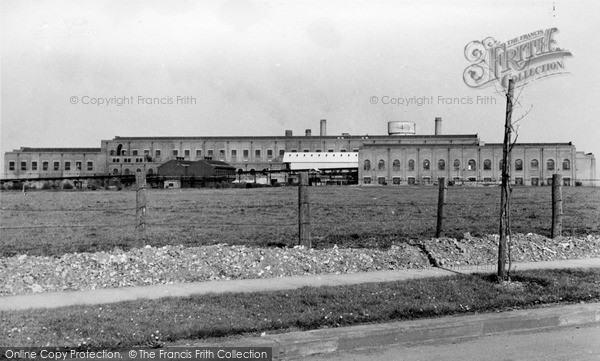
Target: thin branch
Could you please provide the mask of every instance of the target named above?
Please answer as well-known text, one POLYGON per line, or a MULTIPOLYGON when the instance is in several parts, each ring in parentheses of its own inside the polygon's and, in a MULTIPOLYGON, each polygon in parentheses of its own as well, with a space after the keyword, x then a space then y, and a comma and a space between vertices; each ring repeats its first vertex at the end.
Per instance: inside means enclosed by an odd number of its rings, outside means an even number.
POLYGON ((517 123, 526 117, 531 111, 533 107, 533 105, 530 105, 530 107, 523 115, 518 118, 520 119, 518 119, 511 124, 513 125, 517 123))

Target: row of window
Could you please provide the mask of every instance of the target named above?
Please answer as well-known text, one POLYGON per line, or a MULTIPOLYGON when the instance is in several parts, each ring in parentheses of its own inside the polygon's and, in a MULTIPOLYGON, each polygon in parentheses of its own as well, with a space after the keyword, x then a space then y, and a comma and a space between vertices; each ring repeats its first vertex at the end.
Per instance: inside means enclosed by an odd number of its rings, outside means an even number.
MULTIPOLYGON (((128 175, 130 175, 132 171, 132 170, 126 168, 125 170, 124 168, 123 174, 128 175)), ((153 175, 154 174, 154 170, 150 168, 145 172, 149 175, 153 175)), ((118 175, 119 173, 119 169, 116 168, 112 170, 112 172, 113 174, 118 175)), ((138 168, 137 170, 136 168, 136 172, 141 172, 142 170, 138 168)))
MULTIPOLYGON (((377 183, 381 185, 388 185, 388 180, 384 177, 377 177, 377 183)), ((514 177, 514 185, 524 185, 524 179, 521 177, 514 177)), ((532 177, 530 180, 532 186, 540 186, 540 179, 536 177, 532 177)), ((403 184, 401 177, 392 177, 392 184, 397 185, 403 184)), ((407 184, 412 185, 416 185, 418 180, 414 177, 407 177, 407 184)), ((422 177, 419 184, 431 184, 431 177, 422 177)), ((563 185, 567 186, 571 186, 571 179, 566 176, 563 180, 563 185)), ((363 184, 372 184, 372 177, 363 177, 363 184)), ((470 177, 465 180, 470 182, 474 182, 478 180, 474 177, 470 177)), ((545 185, 552 185, 552 178, 547 178, 545 185)), ((461 182, 462 178, 456 177, 452 179, 455 182, 461 182)), ((490 182, 495 181, 491 178, 484 178, 483 181, 486 182, 490 182)))
MULTIPOLYGON (((28 161, 20 161, 20 171, 28 171, 28 161)), ((74 169, 81 172, 82 168, 83 162, 77 160, 74 165, 74 169)), ((72 167, 72 162, 68 161, 64 161, 64 171, 70 171, 72 167)), ((31 161, 31 171, 38 171, 38 161, 31 161)), ((49 161, 42 161, 42 171, 49 171, 49 161)), ((60 171, 60 161, 54 161, 52 170, 56 171, 60 171)), ((17 164, 13 161, 9 161, 9 170, 14 171, 17 164)), ((87 171, 93 171, 93 162, 88 160, 87 165, 87 171)))
MULTIPOLYGON (((144 158, 138 157, 133 159, 131 158, 123 158, 123 163, 132 163, 133 160, 136 163, 140 163, 144 162, 144 158)), ((114 163, 118 163, 120 162, 120 158, 113 158, 112 161, 114 163)))
MULTIPOLYGON (((127 150, 109 150, 109 156, 127 156, 127 150)), ((238 150, 233 148, 230 152, 230 158, 236 158, 238 154, 238 150)), ((274 151, 271 149, 267 149, 266 154, 267 158, 273 158, 274 151)), ((158 158, 162 157, 162 152, 159 148, 154 151, 154 156, 158 158)), ((258 149, 254 151, 255 158, 261 158, 262 151, 258 149)), ((180 157, 179 150, 176 149, 172 150, 172 157, 180 157)), ((249 149, 244 149, 242 152, 244 158, 248 158, 250 153, 249 149)), ((214 157, 214 149, 208 149, 206 156, 209 157, 214 157)), ((226 149, 219 149, 219 155, 222 159, 226 154, 226 149)), ((189 149, 183 151, 183 157, 190 157, 191 152, 189 149)), ((196 157, 202 157, 202 149, 196 149, 196 157)), ((138 150, 131 150, 131 156, 138 156, 138 150)), ((144 153, 145 157, 150 155, 150 150, 145 148, 144 153)), ((279 156, 282 157, 286 150, 279 150, 279 156)), ((291 149, 290 152, 295 153, 299 151, 296 149, 291 149)), ((342 148, 339 152, 346 152, 346 148, 342 148)), ((354 148, 352 152, 358 152, 358 148, 354 148)), ((303 152, 310 152, 310 149, 304 149, 303 152)), ((322 149, 316 149, 315 152, 322 152, 322 149)), ((328 149, 327 152, 334 152, 334 149, 328 149)))
MULTIPOLYGON (((523 161, 520 159, 515 159, 515 171, 523 171, 523 161)), ((467 162, 467 170, 472 171, 476 170, 476 161, 472 159, 467 162)), ((425 159, 422 164, 422 169, 426 171, 431 170, 431 160, 425 159)), ((555 161, 551 159, 547 159, 546 166, 547 170, 555 170, 555 161)), ((562 170, 571 170, 570 159, 564 159, 562 165, 562 170)), ((437 165, 437 170, 446 170, 446 160, 440 159, 437 165)), ((483 170, 491 170, 492 166, 491 160, 485 159, 483 163, 483 170)), ((530 168, 533 170, 539 170, 539 164, 538 160, 534 159, 530 162, 530 168)), ((367 159, 363 163, 363 170, 367 171, 372 169, 371 161, 367 159)), ((400 161, 397 159, 392 162, 392 169, 395 171, 400 171, 400 161)), ((377 165, 377 170, 386 170, 386 163, 382 158, 377 165)), ((408 161, 408 171, 415 171, 415 161, 412 159, 408 161)), ((461 164, 459 159, 454 159, 453 166, 454 170, 459 171, 461 164)), ((499 169, 502 170, 502 159, 499 162, 499 169)))

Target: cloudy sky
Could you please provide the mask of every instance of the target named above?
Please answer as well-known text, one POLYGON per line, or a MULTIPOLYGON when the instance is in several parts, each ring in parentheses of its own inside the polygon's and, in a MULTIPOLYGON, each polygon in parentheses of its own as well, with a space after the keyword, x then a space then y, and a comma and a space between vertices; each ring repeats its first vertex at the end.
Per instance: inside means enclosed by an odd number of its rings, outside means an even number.
POLYGON ((477 134, 485 142, 502 142, 505 100, 497 88, 472 89, 465 84, 462 73, 469 64, 464 54, 467 43, 491 37, 502 42, 531 32, 556 27, 555 45, 571 52, 573 56, 564 58, 565 74, 540 79, 518 89, 519 103, 513 118, 529 112, 518 124, 519 142, 574 142, 578 149, 600 155, 600 68, 596 64, 600 56, 600 3, 596 1, 287 1, 72 1, 26 1, 2 0, 1 6, 1 152, 24 146, 53 147, 100 147, 100 140, 118 136, 219 135, 283 135, 286 128, 301 136, 308 127, 317 135, 320 119, 328 119, 328 134, 385 134, 387 121, 403 120, 416 122, 418 134, 432 134, 435 116, 444 118, 444 133, 477 134), (389 104, 392 98, 426 98, 431 101, 420 106, 389 104), (472 99, 472 104, 448 104, 445 98, 472 99), (477 97, 492 97, 491 104, 476 104, 477 97), (178 96, 192 101, 177 103, 178 96))

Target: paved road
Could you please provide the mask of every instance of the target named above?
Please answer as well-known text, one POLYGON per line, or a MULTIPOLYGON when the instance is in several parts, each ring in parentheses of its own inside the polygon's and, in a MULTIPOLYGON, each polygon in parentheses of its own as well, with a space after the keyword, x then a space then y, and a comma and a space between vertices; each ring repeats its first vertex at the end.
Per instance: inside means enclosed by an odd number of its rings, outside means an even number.
POLYGON ((323 360, 336 361, 427 361, 431 360, 458 361, 512 361, 522 360, 535 361, 539 360, 550 361, 600 361, 600 323, 581 327, 566 327, 555 329, 524 333, 502 334, 482 337, 474 339, 407 345, 397 345, 368 350, 332 354, 319 357, 305 357, 302 361, 319 361, 323 360))

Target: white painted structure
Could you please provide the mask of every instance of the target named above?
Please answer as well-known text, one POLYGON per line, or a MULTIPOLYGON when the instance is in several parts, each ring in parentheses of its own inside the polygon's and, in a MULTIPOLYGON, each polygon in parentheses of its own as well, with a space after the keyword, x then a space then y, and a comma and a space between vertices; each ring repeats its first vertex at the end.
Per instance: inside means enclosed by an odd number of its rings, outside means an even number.
POLYGON ((388 121, 388 135, 416 135, 416 125, 414 122, 402 121, 388 121))
POLYGON ((164 183, 164 188, 167 189, 177 189, 181 188, 181 182, 178 180, 166 180, 164 183))
POLYGON ((283 157, 283 162, 289 164, 289 170, 314 170, 337 169, 358 168, 358 152, 316 152, 288 153, 286 152, 283 157))

